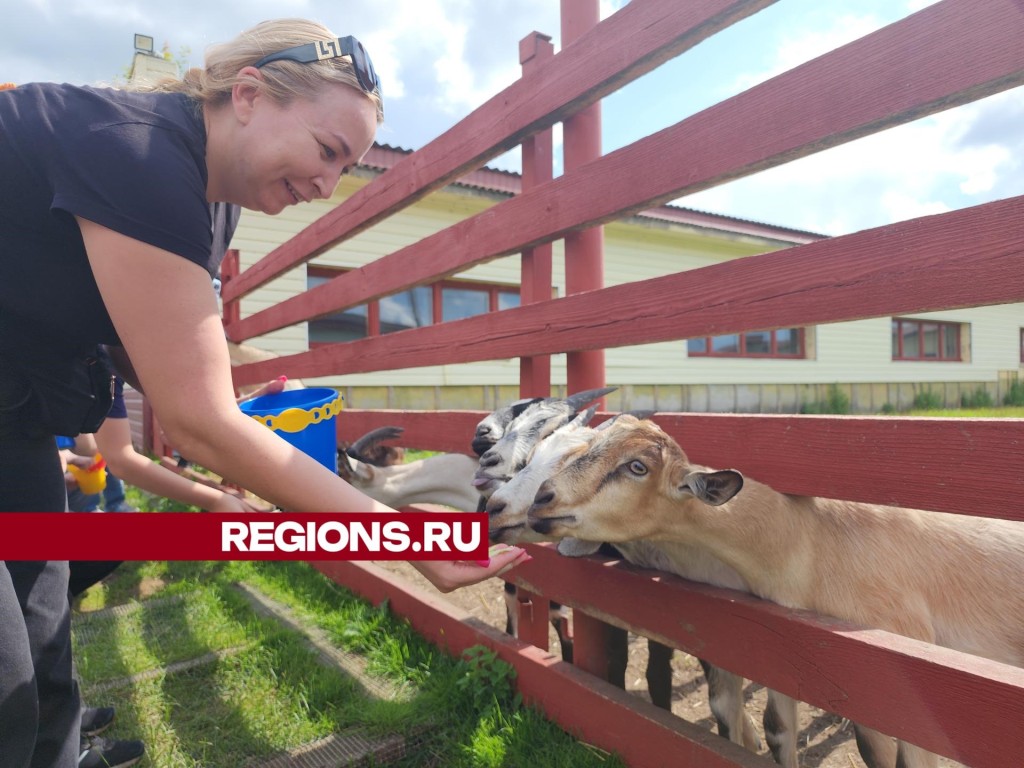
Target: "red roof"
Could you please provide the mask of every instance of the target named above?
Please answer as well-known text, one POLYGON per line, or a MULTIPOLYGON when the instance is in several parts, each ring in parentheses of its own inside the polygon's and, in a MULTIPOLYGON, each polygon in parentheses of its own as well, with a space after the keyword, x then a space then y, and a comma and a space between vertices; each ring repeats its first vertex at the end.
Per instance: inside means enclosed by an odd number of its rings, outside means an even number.
MULTIPOLYGON (((821 234, 690 209, 673 205, 664 205, 638 213, 641 218, 650 218, 683 225, 798 243, 812 242, 828 237, 821 234)), ((511 196, 521 193, 521 174, 484 166, 464 175, 454 183, 460 186, 511 196)), ((375 142, 359 164, 364 167, 384 171, 389 169, 405 156, 412 154, 412 150, 375 142)))

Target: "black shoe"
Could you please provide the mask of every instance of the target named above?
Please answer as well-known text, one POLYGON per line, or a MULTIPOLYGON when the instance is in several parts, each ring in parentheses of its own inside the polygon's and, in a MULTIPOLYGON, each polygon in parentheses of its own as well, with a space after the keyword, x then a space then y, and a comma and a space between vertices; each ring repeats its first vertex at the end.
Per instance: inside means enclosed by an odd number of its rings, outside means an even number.
POLYGON ((113 722, 115 715, 115 709, 112 707, 87 707, 82 709, 81 716, 81 726, 80 730, 82 736, 95 736, 107 729, 113 722))
POLYGON ((128 768, 138 763, 145 753, 145 748, 143 742, 137 740, 125 741, 99 738, 92 740, 92 745, 81 753, 78 762, 78 768, 128 768))

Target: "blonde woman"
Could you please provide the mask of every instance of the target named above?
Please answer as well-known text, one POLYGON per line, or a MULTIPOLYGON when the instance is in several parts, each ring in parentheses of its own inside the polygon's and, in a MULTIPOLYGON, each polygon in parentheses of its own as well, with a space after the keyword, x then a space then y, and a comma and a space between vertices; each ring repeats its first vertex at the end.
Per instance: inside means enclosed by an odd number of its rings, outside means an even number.
MULTIPOLYGON (((383 113, 380 85, 367 52, 358 41, 306 20, 267 21, 208 51, 204 69, 190 71, 182 81, 144 93, 52 84, 29 84, 0 92, 0 443, 0 511, 63 511, 64 487, 53 435, 94 431, 109 405, 109 375, 91 355, 98 342, 124 351, 171 441, 181 453, 286 509, 302 511, 388 511, 241 412, 235 404, 228 355, 210 279, 218 269, 211 256, 210 202, 227 202, 269 214, 332 194, 341 175, 368 151, 383 113)), ((68 635, 67 563, 7 563, 0 567, 0 752, 7 767, 72 768, 78 756, 78 696, 71 675, 68 635)), ((493 576, 528 557, 515 547, 486 565, 425 561, 416 565, 439 590, 446 591, 493 576)))

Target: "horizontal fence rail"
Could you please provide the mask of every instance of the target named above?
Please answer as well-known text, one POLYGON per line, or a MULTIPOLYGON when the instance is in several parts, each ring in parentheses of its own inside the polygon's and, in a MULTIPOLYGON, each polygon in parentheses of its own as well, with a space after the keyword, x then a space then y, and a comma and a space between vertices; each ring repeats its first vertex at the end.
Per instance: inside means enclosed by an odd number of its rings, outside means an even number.
POLYGON ((278 374, 283 367, 293 376, 310 377, 337 371, 357 373, 651 343, 761 329, 839 322, 894 314, 1024 301, 1024 282, 1020 278, 1020 265, 1024 259, 1024 196, 902 223, 661 277, 621 285, 456 321, 333 345, 246 367, 235 374, 237 384, 254 384, 278 374))
MULTIPOLYGON (((1024 521, 1024 423, 1018 419, 924 419, 918 418, 656 413, 652 419, 678 442, 693 462, 716 468, 733 468, 784 493, 817 496, 930 510, 1024 521), (979 478, 984 478, 984 498, 979 497, 979 478)), ((338 420, 339 435, 348 442, 381 426, 403 426, 402 444, 425 449, 470 453, 469 444, 477 423, 488 413, 481 411, 374 411, 344 410, 338 420)))

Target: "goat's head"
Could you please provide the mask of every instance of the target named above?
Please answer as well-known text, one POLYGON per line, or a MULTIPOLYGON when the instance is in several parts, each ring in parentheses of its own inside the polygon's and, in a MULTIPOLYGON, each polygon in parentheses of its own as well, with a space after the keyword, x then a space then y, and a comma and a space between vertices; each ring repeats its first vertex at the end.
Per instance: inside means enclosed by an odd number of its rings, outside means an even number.
POLYGON ((473 451, 478 457, 498 442, 505 433, 510 423, 529 406, 542 400, 542 398, 527 398, 516 401, 493 412, 478 423, 471 445, 473 451))
POLYGON ((349 457, 376 466, 388 466, 404 463, 405 449, 401 447, 383 445, 384 441, 397 438, 405 431, 402 427, 387 426, 375 429, 362 436, 350 445, 346 447, 339 446, 339 450, 343 449, 349 457))
POLYGON ((507 482, 494 490, 487 501, 485 510, 489 516, 489 534, 492 541, 497 542, 514 543, 547 539, 533 531, 527 525, 527 513, 541 484, 571 451, 588 445, 593 430, 585 426, 585 420, 589 420, 589 412, 585 412, 568 424, 557 430, 535 447, 528 463, 507 482))
POLYGON ((698 516, 708 507, 724 504, 742 489, 743 477, 733 470, 713 471, 692 465, 676 442, 654 423, 624 414, 605 429, 595 430, 587 443, 567 454, 538 489, 528 513, 528 521, 532 529, 542 535, 613 543, 654 538, 685 520, 688 514, 698 516))
POLYGON ((479 457, 479 467, 472 484, 482 496, 487 497, 525 466, 533 450, 540 441, 575 418, 589 403, 615 390, 615 388, 602 388, 578 393, 565 398, 548 398, 531 403, 508 424, 502 437, 479 457))

